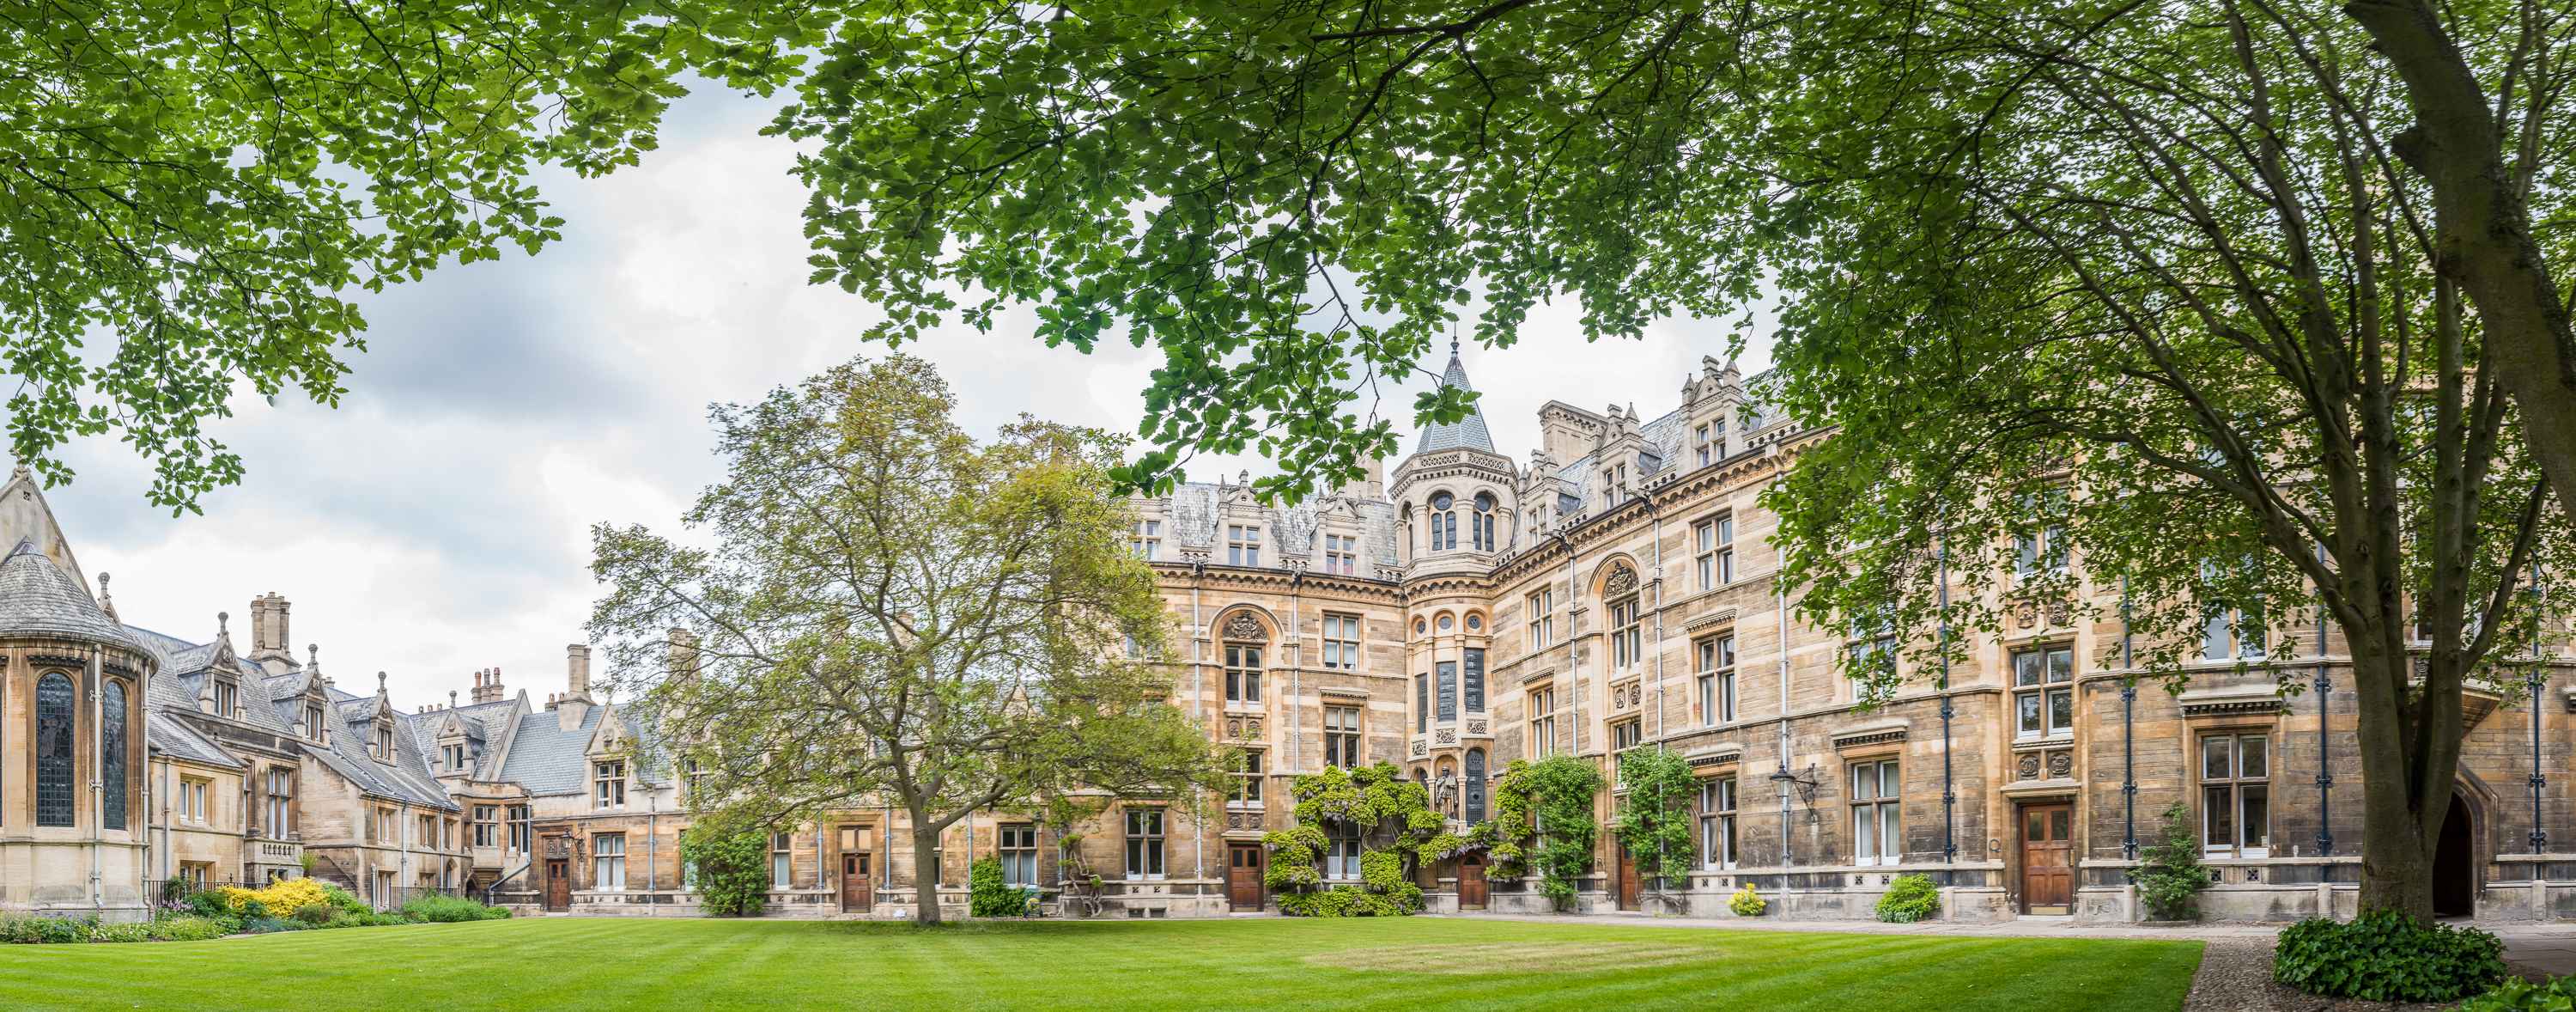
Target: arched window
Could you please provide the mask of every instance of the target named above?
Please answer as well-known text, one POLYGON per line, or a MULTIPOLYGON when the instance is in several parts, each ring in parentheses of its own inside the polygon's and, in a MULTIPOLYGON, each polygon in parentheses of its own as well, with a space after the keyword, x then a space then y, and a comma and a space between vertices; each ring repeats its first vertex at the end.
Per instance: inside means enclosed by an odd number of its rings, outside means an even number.
POLYGON ((1610 614, 1610 642, 1613 670, 1624 670, 1642 662, 1643 658, 1637 576, 1632 568, 1620 563, 1604 582, 1602 595, 1608 602, 1610 614))
POLYGON ((76 796, 73 784, 75 761, 75 692, 72 680, 60 673, 48 673, 39 680, 36 693, 36 825, 68 827, 75 825, 76 796))
POLYGON ((1479 492, 1473 500, 1474 512, 1471 519, 1473 544, 1476 550, 1489 552, 1496 550, 1496 519, 1495 515, 1496 499, 1489 493, 1479 492))
POLYGON ((1454 507, 1454 497, 1446 490, 1434 494, 1430 501, 1430 516, 1431 550, 1454 550, 1457 546, 1458 522, 1454 507))
POLYGON ((127 763, 128 720, 127 692, 121 680, 109 679, 103 687, 100 735, 102 795, 101 823, 105 829, 127 829, 128 768, 127 763))
POLYGON ((1464 791, 1465 803, 1465 821, 1471 825, 1486 820, 1486 774, 1487 762, 1485 752, 1480 748, 1471 748, 1466 754, 1464 791))

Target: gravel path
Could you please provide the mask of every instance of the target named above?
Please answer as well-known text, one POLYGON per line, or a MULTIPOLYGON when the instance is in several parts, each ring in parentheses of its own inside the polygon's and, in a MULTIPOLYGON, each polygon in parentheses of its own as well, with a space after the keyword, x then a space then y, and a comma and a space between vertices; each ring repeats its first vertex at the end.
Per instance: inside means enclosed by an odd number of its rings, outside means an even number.
POLYGON ((2272 939, 2264 938, 2212 938, 2205 943, 2203 960, 2194 978, 2184 1006, 2186 1012, 2432 1012, 2444 1006, 2340 1000, 2307 995, 2273 982, 2271 974, 2272 939))

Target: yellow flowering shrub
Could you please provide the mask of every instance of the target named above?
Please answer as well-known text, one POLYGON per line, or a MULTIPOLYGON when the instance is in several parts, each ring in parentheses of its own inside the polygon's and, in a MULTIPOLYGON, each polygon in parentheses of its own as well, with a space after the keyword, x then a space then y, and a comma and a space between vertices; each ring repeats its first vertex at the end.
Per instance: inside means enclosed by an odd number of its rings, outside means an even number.
POLYGON ((308 878, 283 879, 256 890, 233 886, 219 887, 218 892, 229 911, 240 914, 249 900, 258 900, 273 916, 284 917, 305 906, 317 904, 328 904, 329 900, 323 882, 308 878))

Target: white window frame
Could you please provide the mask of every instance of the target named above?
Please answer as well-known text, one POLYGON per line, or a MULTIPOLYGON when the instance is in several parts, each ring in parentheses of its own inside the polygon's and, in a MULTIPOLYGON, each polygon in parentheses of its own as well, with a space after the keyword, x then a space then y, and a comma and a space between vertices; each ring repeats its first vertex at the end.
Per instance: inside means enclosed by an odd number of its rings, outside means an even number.
POLYGON ((605 833, 592 836, 593 869, 592 888, 596 891, 622 892, 626 890, 625 833, 605 833))
POLYGON ((1713 726, 1736 722, 1738 702, 1736 672, 1737 653, 1734 633, 1728 632, 1694 641, 1694 655, 1697 668, 1698 698, 1704 725, 1713 726))
POLYGON ((2072 644, 2057 643, 2030 646, 2012 651, 2009 661, 2014 690, 2012 696, 2015 739, 2021 741, 2070 739, 2074 732, 2074 669, 2072 644), (2065 706, 2064 723, 2060 725, 2057 704, 2062 700, 2065 706), (2051 659, 2064 658, 2063 666, 2051 666, 2051 659), (2037 727, 2031 726, 2032 717, 2037 718, 2037 727))
POLYGON ((1730 775, 1701 780, 1698 793, 1701 867, 1705 870, 1730 870, 1737 867, 1739 859, 1738 819, 1740 798, 1737 777, 1730 775))
POLYGON ((1006 884, 1019 887, 1032 887, 1038 885, 1037 874, 1038 837, 1037 826, 1032 823, 1001 824, 997 829, 996 854, 1002 864, 1006 884))
POLYGON ((2198 740, 2195 760, 2200 790, 2200 838, 2205 857, 2256 859, 2269 857, 2272 823, 2269 789, 2273 755, 2269 734, 2259 732, 2229 731, 2207 733, 2198 740), (2262 769, 2248 773, 2247 743, 2252 743, 2262 769), (2211 746, 2224 743, 2224 767, 2212 764, 2211 746), (2249 807, 2260 807, 2260 819, 2248 818, 2249 807), (2222 827, 2226 833, 2224 843, 2212 839, 2222 827), (2212 817, 2221 812, 2227 817, 2223 826, 2212 817))
POLYGON ((1533 651, 1544 649, 1554 644, 1553 586, 1532 591, 1527 595, 1525 623, 1529 648, 1533 651))
POLYGON ((1903 858, 1901 761, 1893 757, 1852 761, 1848 780, 1851 790, 1854 865, 1883 866, 1899 864, 1903 858))
POLYGON ((1259 525, 1229 524, 1227 532, 1228 565, 1258 568, 1261 548, 1261 529, 1259 525))
POLYGON ((1324 706, 1324 746, 1327 765, 1348 769, 1355 769, 1365 765, 1362 753, 1364 738, 1362 724, 1362 707, 1355 705, 1336 705, 1324 706))
POLYGON ((1125 809, 1123 824, 1125 831, 1125 878, 1130 881, 1153 881, 1165 879, 1167 871, 1166 813, 1163 808, 1138 806, 1125 809))
POLYGON ((594 760, 594 808, 598 810, 619 810, 625 806, 626 790, 625 765, 623 760, 594 760))
POLYGON ((1530 689, 1531 708, 1528 729, 1527 753, 1533 759, 1546 758, 1556 753, 1556 692, 1552 684, 1530 689))
POLYGON ((1359 668, 1362 639, 1362 619, 1356 615, 1328 612, 1322 616, 1322 661, 1325 668, 1355 671, 1359 668))

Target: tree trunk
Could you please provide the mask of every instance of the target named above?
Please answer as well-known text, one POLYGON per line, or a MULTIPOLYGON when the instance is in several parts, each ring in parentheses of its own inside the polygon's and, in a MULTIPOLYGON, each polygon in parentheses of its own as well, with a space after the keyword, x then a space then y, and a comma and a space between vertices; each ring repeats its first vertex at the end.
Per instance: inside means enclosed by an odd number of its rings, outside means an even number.
POLYGON ((2576 516, 2576 328, 2532 233, 2528 203, 2503 154, 2501 128, 2489 100, 2434 8, 2421 0, 2352 0, 2342 9, 2368 32, 2405 84, 2417 124, 2396 138, 2397 152, 2431 185, 2439 228, 2448 238, 2440 255, 2442 272, 2457 279, 2478 313, 2498 382, 2514 399, 2526 440, 2556 495, 2563 515, 2576 516))
POLYGON ((935 926, 942 922, 938 893, 941 868, 939 850, 942 827, 932 828, 926 813, 916 811, 911 813, 917 901, 914 923, 921 926, 935 926))
POLYGON ((2394 909, 2427 921, 2433 917, 2433 864, 2438 835, 2452 796, 2459 750, 2461 712, 2458 679, 2428 678, 2428 682, 2449 681, 2447 688, 2428 685, 2419 702, 2409 703, 2410 659, 2403 648, 2387 649, 2396 638, 2352 635, 2355 691, 2359 701, 2358 735, 2363 771, 2363 836, 2359 906, 2362 911, 2394 909))

